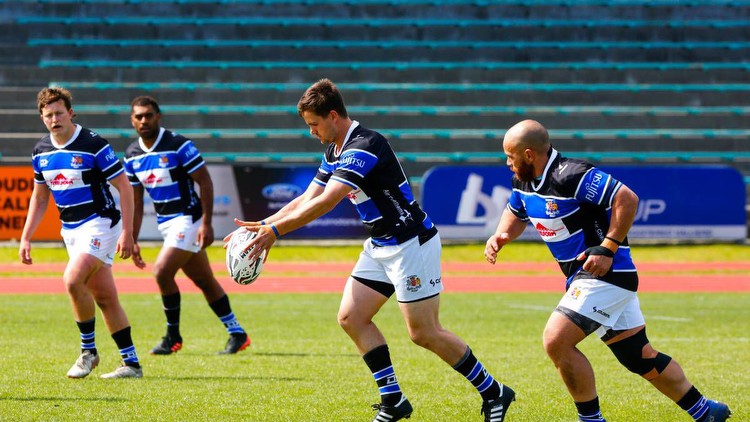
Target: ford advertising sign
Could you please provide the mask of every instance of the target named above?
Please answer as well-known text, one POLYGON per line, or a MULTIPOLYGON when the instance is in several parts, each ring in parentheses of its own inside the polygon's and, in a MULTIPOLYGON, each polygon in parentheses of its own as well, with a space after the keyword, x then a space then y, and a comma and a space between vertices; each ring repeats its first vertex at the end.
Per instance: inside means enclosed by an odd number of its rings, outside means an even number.
MULTIPOLYGON (((629 234, 630 239, 677 240, 716 240, 731 241, 742 240, 746 238, 745 187, 741 174, 730 166, 598 166, 627 185, 639 196, 640 200, 634 224, 629 234)), ((446 239, 486 240, 495 231, 499 217, 510 196, 512 173, 505 165, 492 166, 441 166, 430 169, 423 178, 421 203, 441 232, 441 236, 446 239)), ((527 229, 521 238, 538 240, 539 236, 534 229, 527 229)))

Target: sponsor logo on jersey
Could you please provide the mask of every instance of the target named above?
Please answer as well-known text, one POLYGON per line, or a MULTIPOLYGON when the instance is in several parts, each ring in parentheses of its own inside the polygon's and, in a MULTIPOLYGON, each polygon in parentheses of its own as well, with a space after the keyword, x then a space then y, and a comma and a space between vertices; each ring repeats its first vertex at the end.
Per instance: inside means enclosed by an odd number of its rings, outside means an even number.
POLYGON ((73 155, 71 159, 71 164, 70 164, 72 168, 79 168, 83 166, 83 158, 79 155, 73 155))
POLYGON ((197 154, 198 152, 197 148, 193 145, 191 145, 186 152, 186 156, 189 157, 190 157, 197 154))
POLYGON ((74 183, 73 179, 68 178, 64 174, 60 173, 48 182, 51 187, 65 187, 72 186, 74 183))
POLYGON ((101 240, 98 238, 92 238, 89 245, 91 250, 99 250, 101 246, 101 240))
POLYGON ((558 206, 557 202, 553 199, 546 199, 545 202, 545 212, 548 216, 553 217, 555 217, 560 214, 559 206, 558 206))
POLYGON ((155 185, 160 183, 164 180, 153 173, 151 173, 141 182, 145 185, 155 185))
POLYGON ((105 157, 106 160, 111 161, 115 160, 116 156, 114 150, 110 150, 105 157))
POLYGON ((159 161, 158 165, 163 168, 167 167, 169 164, 169 160, 167 156, 162 155, 162 156, 159 157, 159 161))
POLYGON ((406 282, 406 290, 410 292, 416 292, 420 290, 422 286, 421 285, 421 281, 419 277, 415 275, 412 275, 407 277, 406 282))
POLYGON ((544 238, 552 237, 556 236, 558 230, 548 228, 542 224, 541 223, 537 223, 535 227, 541 236, 544 238))
POLYGON ((587 200, 593 202, 598 195, 601 182, 602 182, 603 176, 600 172, 595 172, 590 183, 586 183, 584 186, 586 194, 585 196, 587 200))
POLYGON ((361 168, 363 168, 366 164, 365 160, 357 158, 353 154, 342 157, 341 156, 340 163, 343 166, 355 166, 361 168))

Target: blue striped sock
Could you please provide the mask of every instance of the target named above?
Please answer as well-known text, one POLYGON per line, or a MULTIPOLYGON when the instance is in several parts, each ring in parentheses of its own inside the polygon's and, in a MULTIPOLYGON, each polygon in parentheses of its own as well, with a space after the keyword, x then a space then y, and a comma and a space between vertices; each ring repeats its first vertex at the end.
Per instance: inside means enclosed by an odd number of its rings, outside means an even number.
POLYGON ((237 320, 233 312, 228 313, 230 314, 220 317, 221 322, 223 323, 226 329, 229 334, 238 334, 245 333, 244 329, 242 328, 240 324, 237 320))

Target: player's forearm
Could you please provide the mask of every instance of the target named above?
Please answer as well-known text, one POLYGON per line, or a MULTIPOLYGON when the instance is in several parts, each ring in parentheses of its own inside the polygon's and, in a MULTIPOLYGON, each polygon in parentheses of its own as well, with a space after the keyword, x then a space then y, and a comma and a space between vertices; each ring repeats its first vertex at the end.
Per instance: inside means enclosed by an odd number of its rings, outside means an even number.
POLYGON ((505 208, 502 214, 495 232, 495 236, 498 236, 503 233, 507 233, 509 240, 510 241, 514 240, 520 236, 526 228, 527 224, 526 222, 518 218, 506 208, 505 208))
POLYGON ((26 219, 20 240, 23 242, 29 241, 38 227, 43 217, 49 202, 49 196, 44 197, 44 196, 36 194, 32 194, 26 219))
POLYGON ((200 198, 202 209, 202 214, 203 224, 208 225, 212 224, 213 209, 214 201, 214 191, 212 182, 209 179, 208 181, 199 182, 200 192, 200 198))
POLYGON ((624 184, 617 192, 612 204, 610 226, 606 236, 621 242, 627 235, 634 221, 639 201, 638 196, 624 184))

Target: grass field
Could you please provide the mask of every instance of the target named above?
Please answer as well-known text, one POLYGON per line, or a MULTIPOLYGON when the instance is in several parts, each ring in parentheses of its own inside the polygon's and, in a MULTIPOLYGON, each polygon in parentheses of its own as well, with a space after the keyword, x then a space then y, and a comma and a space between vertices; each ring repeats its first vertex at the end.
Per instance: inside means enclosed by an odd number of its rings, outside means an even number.
MULTIPOLYGON (((336 323, 339 294, 232 294, 233 309, 254 340, 250 349, 235 356, 219 356, 227 333, 198 294, 185 294, 182 307, 185 348, 174 356, 152 357, 146 352, 163 336, 164 324, 159 297, 152 294, 122 294, 145 373, 143 380, 104 381, 97 377, 119 365, 116 349, 99 316, 97 323, 97 343, 103 361, 89 378, 69 381, 64 374, 78 355, 78 333, 65 295, 0 295, 0 420, 203 421, 370 421, 375 413, 368 406, 378 401, 375 383, 349 339, 336 323)), ((495 377, 515 388, 519 399, 511 407, 507 421, 575 421, 575 408, 541 346, 541 331, 560 294, 542 293, 447 293, 442 296, 442 324, 465 339, 495 377)), ((641 293, 641 301, 653 344, 679 361, 690 378, 707 396, 728 401, 734 412, 733 421, 750 420, 749 345, 750 293, 641 293)), ((480 421, 479 401, 469 384, 434 355, 410 343, 395 302, 389 302, 375 320, 387 336, 401 386, 416 409, 410 421, 480 421)), ((599 341, 591 337, 580 345, 595 367, 603 410, 609 421, 690 421, 689 417, 640 378, 624 370, 599 341)), ((725 245, 686 247, 640 247, 635 256, 643 261, 746 261, 748 247, 725 245)), ((550 259, 544 247, 520 244, 503 251, 503 259, 529 261, 550 259)), ((296 261, 320 257, 320 250, 307 247, 276 247, 270 258, 296 261)), ((445 247, 446 260, 477 260, 482 246, 445 247)), ((359 247, 326 247, 325 260, 354 260, 359 247)), ((33 250, 36 262, 62 261, 56 250, 38 248, 33 250)), ((4 261, 16 260, 14 248, 0 249, 4 261)), ((222 249, 211 248, 212 259, 222 259, 222 249)), ((157 251, 150 249, 143 254, 151 261, 157 251)))

